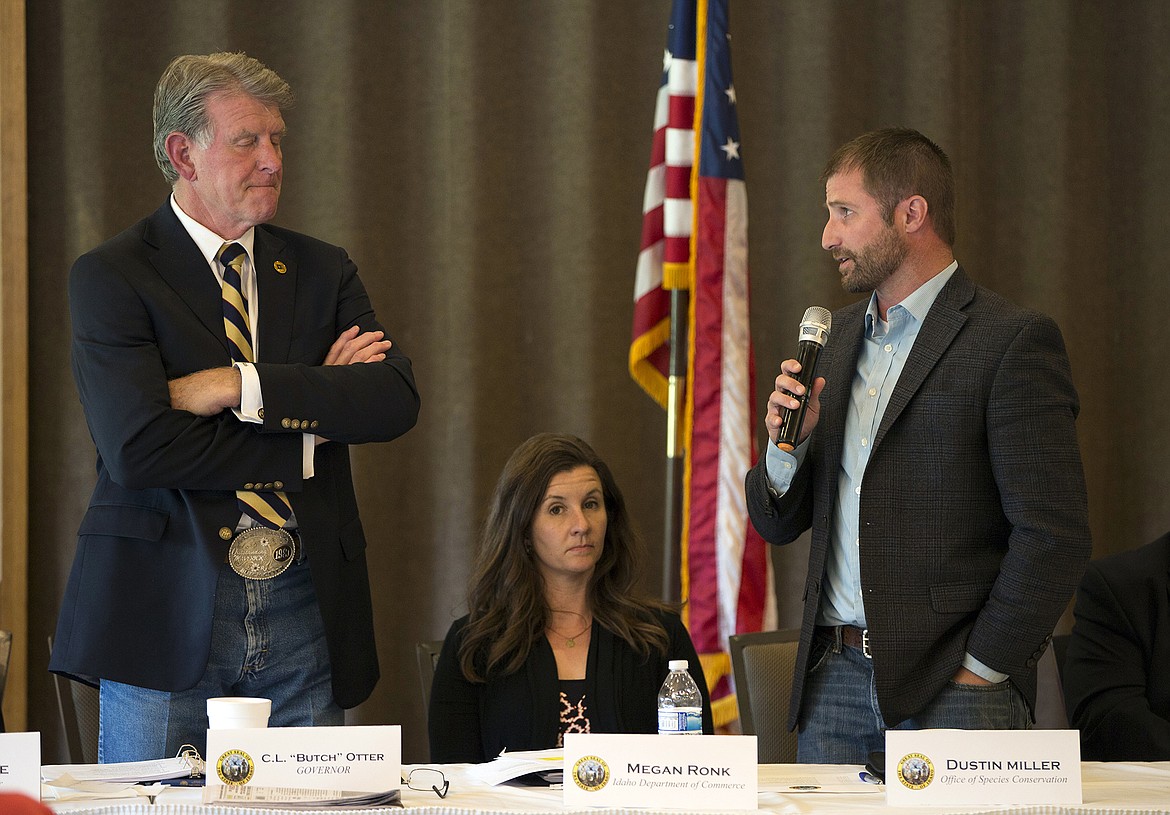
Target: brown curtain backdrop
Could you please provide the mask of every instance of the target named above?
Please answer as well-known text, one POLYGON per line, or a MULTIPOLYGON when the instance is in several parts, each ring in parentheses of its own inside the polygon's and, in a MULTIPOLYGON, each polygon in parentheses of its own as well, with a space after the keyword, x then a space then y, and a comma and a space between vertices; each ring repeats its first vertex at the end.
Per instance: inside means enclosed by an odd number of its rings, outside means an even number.
MULTIPOLYGON (((60 760, 55 705, 40 643, 51 632, 93 476, 94 454, 69 371, 66 275, 74 257, 155 209, 168 192, 150 152, 152 89, 174 54, 242 49, 283 74, 300 97, 287 119, 285 192, 277 222, 348 247, 393 338, 413 361, 424 404, 418 427, 397 442, 355 450, 359 494, 368 537, 383 680, 350 722, 402 724, 406 761, 426 761, 427 749, 414 643, 440 637, 460 613, 478 523, 500 466, 517 443, 538 430, 564 430, 588 438, 612 465, 649 545, 646 587, 657 592, 662 531, 665 416, 626 375, 633 278, 654 104, 670 0, 309 0, 158 3, 151 0, 40 0, 28 4, 31 362, 30 725, 45 732, 45 762, 60 760)), ((1170 5, 1162 1, 737 1, 732 3, 733 57, 751 214, 750 251, 759 412, 781 359, 791 354, 803 309, 848 302, 819 243, 824 214, 819 172, 833 147, 864 130, 895 124, 922 129, 950 153, 958 175, 958 258, 977 281, 1055 317, 1065 333, 1082 402, 1080 423, 1097 554, 1134 547, 1170 528, 1164 267, 1170 184, 1170 5)), ((806 550, 799 542, 775 556, 782 625, 795 624, 806 550)), ((162 653, 166 642, 124 645, 162 653)))

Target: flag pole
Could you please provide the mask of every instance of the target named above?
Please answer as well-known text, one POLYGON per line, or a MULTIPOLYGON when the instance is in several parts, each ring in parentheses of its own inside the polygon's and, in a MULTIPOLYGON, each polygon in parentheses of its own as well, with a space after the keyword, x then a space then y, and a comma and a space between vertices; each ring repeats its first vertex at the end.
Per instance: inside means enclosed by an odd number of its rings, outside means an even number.
POLYGON ((671 289, 670 304, 670 349, 667 400, 666 479, 662 596, 665 603, 677 603, 681 598, 681 534, 685 453, 681 439, 687 365, 687 337, 688 289, 681 286, 671 289))

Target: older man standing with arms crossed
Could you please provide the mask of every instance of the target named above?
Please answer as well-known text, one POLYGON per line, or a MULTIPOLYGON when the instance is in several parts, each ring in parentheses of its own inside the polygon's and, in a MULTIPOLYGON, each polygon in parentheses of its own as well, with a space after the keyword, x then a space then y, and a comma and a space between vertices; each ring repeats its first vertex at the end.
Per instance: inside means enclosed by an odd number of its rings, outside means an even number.
POLYGON ((771 443, 745 482, 750 516, 758 531, 773 544, 786 544, 813 528, 789 727, 799 726, 800 762, 863 764, 869 752, 884 749, 884 730, 891 728, 1025 729, 1031 726, 1036 692, 1036 666, 1091 554, 1084 481, 1074 424, 1078 403, 1060 330, 1049 317, 1016 306, 971 281, 954 259, 954 182, 949 160, 935 144, 914 130, 890 129, 862 135, 837 150, 824 172, 828 218, 821 243, 837 262, 845 290, 873 295, 833 314, 831 334, 808 392, 798 379, 799 362, 784 361, 765 418, 771 443), (798 407, 802 395, 809 405, 793 452, 775 445, 785 413, 798 407))
POLYGON ((343 710, 366 700, 378 678, 364 538, 352 481, 347 445, 392 440, 415 425, 419 404, 410 362, 391 342, 378 322, 354 264, 341 248, 271 225, 281 191, 285 108, 293 101, 287 82, 243 53, 176 57, 155 89, 153 151, 174 192, 155 213, 77 260, 70 274, 73 370, 98 459, 97 482, 79 533, 77 552, 59 618, 51 670, 101 684, 101 762, 173 757, 184 742, 203 747, 206 698, 225 695, 270 697, 273 726, 342 725, 343 710))

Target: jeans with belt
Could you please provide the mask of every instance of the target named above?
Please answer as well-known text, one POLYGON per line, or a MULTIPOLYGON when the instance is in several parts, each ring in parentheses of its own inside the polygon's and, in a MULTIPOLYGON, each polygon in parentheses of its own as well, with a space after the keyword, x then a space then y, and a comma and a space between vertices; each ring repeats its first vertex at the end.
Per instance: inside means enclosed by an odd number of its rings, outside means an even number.
MULTIPOLYGON (((175 756, 183 744, 193 744, 204 758, 207 726, 206 698, 221 696, 252 696, 272 699, 270 726, 344 725, 344 713, 333 700, 329 654, 307 560, 303 560, 270 580, 252 580, 239 577, 227 563, 222 566, 217 585, 209 661, 202 679, 191 689, 175 692, 153 690, 103 679, 100 684, 99 761, 103 763, 157 759, 175 756)), ((166 649, 167 643, 155 643, 144 647, 166 649)), ((167 659, 164 650, 158 658, 167 659)))
MULTIPOLYGON (((814 637, 804 688, 798 736, 798 763, 864 764, 870 752, 884 751, 887 726, 880 712, 872 663, 860 647, 844 645, 832 629, 819 629, 814 637)), ((1010 681, 989 685, 965 685, 950 681, 922 712, 891 729, 906 730, 942 728, 1003 730, 1031 728, 1031 719, 1023 696, 1010 681)))

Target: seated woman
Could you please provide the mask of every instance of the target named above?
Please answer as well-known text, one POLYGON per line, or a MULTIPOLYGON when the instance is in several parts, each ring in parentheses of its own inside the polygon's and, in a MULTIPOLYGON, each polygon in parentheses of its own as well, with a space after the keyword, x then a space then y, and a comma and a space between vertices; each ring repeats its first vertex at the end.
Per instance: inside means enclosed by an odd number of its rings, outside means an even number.
POLYGON ((508 752, 562 747, 565 732, 657 733, 657 693, 668 672, 668 660, 685 658, 703 696, 704 733, 713 733, 709 696, 696 652, 680 617, 663 604, 635 592, 642 546, 629 521, 623 499, 608 467, 584 441, 568 435, 540 434, 523 443, 510 457, 497 483, 470 582, 468 601, 469 614, 454 622, 447 635, 435 671, 429 709, 430 760, 441 763, 482 762, 508 752))

